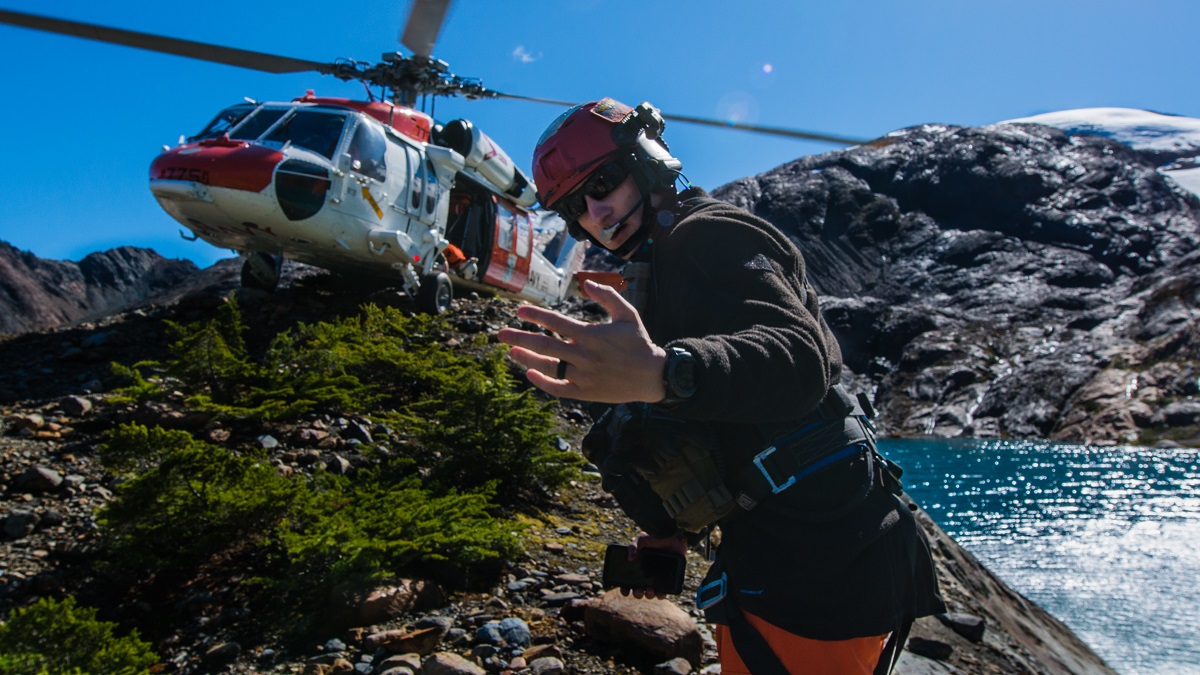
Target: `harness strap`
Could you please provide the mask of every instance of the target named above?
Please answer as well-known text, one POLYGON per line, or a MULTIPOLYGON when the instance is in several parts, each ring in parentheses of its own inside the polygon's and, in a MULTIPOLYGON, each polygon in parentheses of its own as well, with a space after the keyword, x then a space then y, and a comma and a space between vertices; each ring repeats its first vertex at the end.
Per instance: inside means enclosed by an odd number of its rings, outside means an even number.
POLYGON ((663 500, 663 507, 671 517, 675 518, 693 504, 707 498, 714 509, 719 510, 735 498, 726 485, 720 484, 706 491, 698 480, 693 480, 682 486, 675 492, 663 500))
POLYGON ((906 618, 899 627, 891 633, 885 645, 872 675, 889 675, 892 671, 900 657, 914 621, 906 618))
POLYGON ((852 456, 866 447, 873 447, 873 429, 868 421, 873 412, 866 397, 854 398, 839 384, 830 388, 818 407, 799 426, 781 434, 767 432, 775 441, 722 483, 707 488, 697 480, 686 483, 662 500, 663 507, 673 519, 697 502, 706 499, 715 510, 721 510, 733 499, 742 510, 751 510, 766 497, 783 491, 805 477, 829 465, 852 456))
POLYGON ((789 671, 764 637, 749 621, 738 607, 732 607, 728 613, 728 627, 730 638, 738 655, 753 675, 790 675, 789 671))
POLYGON ((731 481, 738 493, 736 499, 743 509, 750 510, 768 496, 781 492, 807 476, 838 461, 856 455, 872 437, 859 416, 846 416, 841 419, 810 424, 761 451, 747 466, 736 472, 731 481))

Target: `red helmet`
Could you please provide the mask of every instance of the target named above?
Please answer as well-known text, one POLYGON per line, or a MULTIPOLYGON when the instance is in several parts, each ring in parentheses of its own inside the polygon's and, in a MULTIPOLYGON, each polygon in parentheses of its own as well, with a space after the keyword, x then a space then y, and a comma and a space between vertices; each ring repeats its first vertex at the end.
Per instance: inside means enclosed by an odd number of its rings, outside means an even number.
POLYGON ((682 164, 671 155, 660 135, 665 123, 657 110, 647 102, 633 108, 610 98, 573 107, 561 115, 548 127, 539 140, 533 156, 534 180, 542 207, 553 209, 557 202, 576 188, 594 171, 610 159, 624 162, 644 193, 672 187, 682 164))

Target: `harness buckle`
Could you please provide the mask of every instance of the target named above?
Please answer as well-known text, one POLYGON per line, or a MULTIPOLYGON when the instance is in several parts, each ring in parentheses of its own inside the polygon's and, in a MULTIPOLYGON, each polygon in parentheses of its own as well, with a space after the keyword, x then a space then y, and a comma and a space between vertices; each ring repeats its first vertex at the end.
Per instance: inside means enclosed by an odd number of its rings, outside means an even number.
POLYGON ((743 509, 747 511, 751 510, 756 506, 758 502, 745 492, 740 492, 736 499, 737 504, 743 509))
POLYGON ((697 609, 703 610, 721 601, 725 597, 727 590, 727 579, 726 574, 722 572, 720 577, 710 582, 699 587, 696 593, 695 602, 697 609), (709 598, 704 596, 712 590, 712 594, 709 598))
POLYGON ((753 462, 770 486, 773 494, 777 494, 793 485, 797 481, 794 475, 789 477, 782 485, 777 484, 764 465, 763 461, 776 451, 776 446, 773 445, 764 450, 754 457, 753 462))

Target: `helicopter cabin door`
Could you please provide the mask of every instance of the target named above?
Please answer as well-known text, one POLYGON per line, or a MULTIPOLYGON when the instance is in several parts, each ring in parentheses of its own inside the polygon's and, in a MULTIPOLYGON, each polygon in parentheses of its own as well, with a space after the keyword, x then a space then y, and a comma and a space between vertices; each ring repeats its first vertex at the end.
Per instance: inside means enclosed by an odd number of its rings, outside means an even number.
POLYGON ((367 121, 364 115, 351 115, 350 119, 354 129, 338 164, 344 175, 339 190, 335 190, 341 212, 377 224, 384 217, 380 212, 380 200, 386 199, 386 191, 389 174, 396 172, 388 160, 388 146, 382 131, 367 121))
POLYGON ((401 228, 415 241, 422 241, 426 232, 440 230, 438 214, 442 205, 444 189, 439 182, 433 166, 426 154, 418 148, 389 134, 391 153, 396 156, 399 183, 394 185, 396 195, 392 205, 393 212, 407 217, 407 225, 401 228))
POLYGON ((495 215, 493 249, 484 274, 484 282, 512 291, 521 291, 529 281, 530 261, 533 237, 531 220, 528 214, 515 208, 504 199, 493 197, 496 206, 495 215))

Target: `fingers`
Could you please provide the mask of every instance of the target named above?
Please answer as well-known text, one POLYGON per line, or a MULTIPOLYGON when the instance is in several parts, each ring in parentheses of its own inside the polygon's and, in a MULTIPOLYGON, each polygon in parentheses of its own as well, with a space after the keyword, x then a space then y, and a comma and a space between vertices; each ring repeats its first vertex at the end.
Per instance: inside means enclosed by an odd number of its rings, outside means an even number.
MULTIPOLYGON (((538 368, 544 372, 554 373, 557 365, 557 359, 564 358, 569 361, 568 354, 568 349, 571 343, 552 336, 509 328, 503 328, 497 334, 497 340, 513 347, 512 353, 536 354, 545 357, 551 357, 554 362, 547 364, 551 367, 544 369, 538 368)), ((537 362, 517 361, 528 367, 537 367, 537 362)))
POLYGON ((685 539, 680 536, 673 536, 665 538, 660 538, 654 537, 644 532, 640 532, 635 538, 631 546, 637 550, 645 549, 655 549, 671 551, 686 556, 687 552, 687 544, 685 539))
POLYGON ((661 400, 664 394, 661 375, 667 352, 651 341, 636 311, 610 287, 588 282, 588 292, 615 318, 629 319, 598 323, 583 322, 540 307, 524 306, 518 310, 519 318, 547 329, 548 333, 503 327, 497 334, 497 340, 512 347, 510 354, 514 361, 528 368, 527 378, 531 384, 554 396, 606 403, 661 400), (568 364, 566 372, 559 372, 559 364, 564 361, 568 364))
POLYGON ((551 310, 530 305, 525 305, 518 308, 518 317, 524 320, 541 326, 555 333, 568 337, 572 337, 582 328, 587 327, 586 323, 580 321, 551 310))
POLYGON ((582 287, 585 293, 603 307, 610 316, 613 322, 632 321, 640 320, 636 311, 612 286, 600 284, 591 280, 586 280, 582 287))
POLYGON ((537 371, 548 376, 555 375, 560 361, 559 357, 550 356, 524 347, 514 346, 509 353, 509 357, 515 362, 529 369, 537 371))
POLYGON ((510 357, 513 361, 526 366, 526 377, 531 384, 549 394, 559 397, 572 398, 578 395, 577 387, 569 378, 578 371, 568 362, 562 359, 542 355, 520 347, 513 347, 510 351, 510 357))

